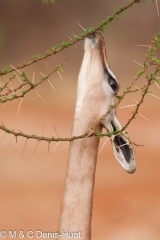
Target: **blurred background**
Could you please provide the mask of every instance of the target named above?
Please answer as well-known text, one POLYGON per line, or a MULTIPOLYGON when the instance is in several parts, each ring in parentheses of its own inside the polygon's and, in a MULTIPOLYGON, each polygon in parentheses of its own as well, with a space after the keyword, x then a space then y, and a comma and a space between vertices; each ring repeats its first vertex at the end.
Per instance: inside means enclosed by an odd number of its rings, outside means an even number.
MULTIPOLYGON (((137 162, 137 171, 132 175, 127 174, 121 167, 114 157, 109 140, 98 156, 94 195, 92 230, 92 239, 107 240, 160 240, 160 178, 159 174, 160 164, 159 139, 160 131, 160 116, 159 112, 160 100, 147 95, 145 101, 139 112, 154 123, 152 125, 139 116, 131 123, 128 129, 130 139, 138 144, 143 144, 144 147, 134 148, 137 162)), ((26 139, 18 138, 17 145, 14 137, 8 134, 4 136, 4 132, 0 131, 0 230, 22 230, 26 232, 29 230, 56 231, 57 229, 64 184, 69 145, 65 143, 60 143, 52 154, 51 153, 57 143, 51 143, 49 154, 47 142, 40 142, 35 153, 37 141, 29 139, 22 159, 22 154, 26 139)), ((0 0, 0 70, 11 64, 15 66, 33 60, 32 56, 39 53, 43 54, 53 46, 69 40, 73 33, 77 35, 82 33, 82 29, 77 25, 76 20, 85 28, 97 26, 107 15, 111 15, 118 5, 127 5, 127 1, 123 0, 109 1, 97 0, 71 0, 65 1, 57 0, 55 5, 43 5, 40 0, 18 0, 14 1, 6 0, 0 0)), ((47 58, 49 70, 55 69, 56 65, 66 59, 66 67, 62 73, 63 81, 56 72, 49 78, 57 92, 55 93, 47 81, 38 87, 37 91, 48 104, 48 108, 34 92, 28 93, 28 97, 33 97, 38 100, 24 99, 17 120, 16 118, 19 102, 15 101, 5 104, 5 117, 2 106, 0 106, 1 121, 10 129, 20 130, 24 133, 51 136, 57 136, 52 124, 54 124, 60 137, 70 137, 71 133, 76 95, 77 78, 83 55, 83 41, 77 44, 77 50, 74 46, 54 56, 47 58)), ((106 43, 107 53, 109 65, 120 81, 121 89, 118 93, 122 93, 124 88, 132 82, 136 73, 141 67, 132 61, 135 60, 140 63, 144 61, 144 54, 148 52, 146 47, 137 47, 138 44, 149 44, 154 34, 159 31, 160 21, 157 14, 155 2, 148 1, 148 4, 139 4, 125 16, 121 16, 119 20, 114 20, 110 28, 103 33, 106 43)), ((39 81, 41 77, 40 72, 44 74, 48 72, 45 61, 41 61, 24 69, 31 79, 35 71, 35 81, 39 81)), ((119 120, 123 126, 131 115, 131 108, 121 108, 116 108, 119 120)), ((121 106, 135 103, 134 98, 140 99, 140 95, 131 94, 122 101, 121 106)), ((160 97, 160 90, 154 85, 152 89, 154 94, 160 97)), ((136 86, 142 86, 144 82, 139 82, 136 86)), ((99 146, 102 146, 104 139, 99 146)))

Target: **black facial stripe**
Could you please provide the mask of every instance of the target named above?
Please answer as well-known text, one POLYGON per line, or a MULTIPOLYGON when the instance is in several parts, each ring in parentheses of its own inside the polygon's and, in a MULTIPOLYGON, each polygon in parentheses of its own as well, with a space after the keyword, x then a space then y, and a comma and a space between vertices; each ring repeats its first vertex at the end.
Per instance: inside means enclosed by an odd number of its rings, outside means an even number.
POLYGON ((119 85, 116 80, 115 80, 113 76, 111 76, 111 75, 106 67, 105 66, 104 71, 107 76, 108 82, 113 91, 116 92, 119 90, 119 85))

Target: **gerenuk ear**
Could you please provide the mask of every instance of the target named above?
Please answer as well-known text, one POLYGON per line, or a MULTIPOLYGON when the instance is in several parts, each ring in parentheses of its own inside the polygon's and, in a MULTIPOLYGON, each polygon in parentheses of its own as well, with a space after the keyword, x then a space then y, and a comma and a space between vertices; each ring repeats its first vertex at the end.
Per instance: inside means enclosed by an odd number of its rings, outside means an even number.
MULTIPOLYGON (((114 155, 123 168, 129 173, 134 173, 136 169, 136 163, 134 155, 134 152, 132 147, 124 132, 120 135, 115 135, 111 136, 111 138, 113 149, 114 155)), ((105 119, 103 122, 103 124, 107 131, 110 132, 117 130, 121 130, 122 128, 122 127, 119 122, 115 114, 111 122, 107 122, 105 119)))

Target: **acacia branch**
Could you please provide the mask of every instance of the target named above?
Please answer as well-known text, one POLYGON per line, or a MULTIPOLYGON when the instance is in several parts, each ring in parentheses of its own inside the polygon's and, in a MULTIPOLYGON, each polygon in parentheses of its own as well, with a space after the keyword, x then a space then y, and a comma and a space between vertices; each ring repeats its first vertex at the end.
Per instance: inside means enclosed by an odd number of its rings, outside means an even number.
MULTIPOLYGON (((97 136, 97 133, 93 133, 89 134, 88 133, 87 131, 85 134, 77 136, 62 138, 61 137, 55 138, 54 136, 49 138, 49 137, 42 136, 38 136, 33 134, 32 135, 26 134, 22 132, 19 129, 19 132, 17 132, 13 130, 7 129, 4 124, 2 123, 3 125, 0 126, 0 129, 9 134, 11 134, 15 136, 16 138, 19 137, 23 137, 29 139, 34 139, 40 141, 55 142, 66 141, 70 142, 74 140, 81 139, 87 137, 97 136)), ((104 134, 104 136, 109 136, 109 134, 104 134)))
MULTIPOLYGON (((35 59, 23 64, 17 66, 16 69, 21 69, 31 65, 39 61, 44 60, 49 57, 56 54, 61 51, 65 50, 65 49, 70 47, 73 45, 74 45, 80 41, 85 39, 88 35, 97 31, 104 31, 114 19, 117 19, 121 13, 125 15, 127 11, 128 10, 133 7, 136 3, 140 3, 145 1, 143 0, 132 0, 134 1, 129 1, 128 0, 129 4, 123 7, 121 6, 117 6, 119 7, 115 10, 113 15, 111 16, 106 16, 108 17, 104 20, 102 20, 100 24, 96 27, 95 28, 91 27, 87 29, 85 29, 85 33, 79 34, 81 35, 74 36, 75 40, 72 40, 68 42, 64 42, 60 45, 62 46, 56 45, 50 49, 52 50, 47 50, 45 56, 44 56, 41 54, 35 55, 33 56, 35 59)), ((5 71, 0 71, 0 76, 1 76, 5 75, 14 71, 14 69, 9 66, 5 68, 5 71)))
MULTIPOLYGON (((29 135, 21 132, 22 131, 16 132, 13 130, 7 129, 3 123, 0 127, 1 131, 2 130, 6 133, 14 135, 17 140, 17 137, 23 137, 29 139, 34 139, 40 141, 46 141, 50 143, 50 142, 54 141, 58 142, 63 141, 68 141, 70 142, 74 140, 81 139, 87 137, 97 136, 98 137, 110 137, 114 135, 121 134, 123 134, 123 132, 129 125, 136 116, 138 113, 140 107, 144 101, 145 98, 148 93, 149 95, 149 87, 155 82, 159 82, 157 75, 160 71, 160 60, 156 58, 155 53, 158 47, 159 49, 160 47, 160 33, 159 33, 154 36, 154 37, 149 48, 149 53, 146 57, 146 59, 142 65, 143 69, 142 69, 137 73, 135 78, 133 82, 130 85, 123 93, 121 96, 117 96, 118 101, 115 105, 110 107, 109 111, 96 123, 91 126, 90 127, 83 135, 70 137, 71 138, 63 138, 59 137, 55 138, 54 136, 50 138, 49 137, 33 135, 29 135), (96 128, 94 127, 101 122, 113 108, 117 107, 127 94, 128 94, 135 91, 132 88, 136 82, 140 77, 144 75, 145 73, 145 79, 147 80, 147 84, 140 88, 139 90, 142 94, 140 101, 137 104, 135 109, 131 117, 128 121, 120 131, 117 130, 113 132, 109 133, 102 134, 99 132, 94 132, 92 131, 96 128), (155 67, 155 71, 153 72, 149 72, 149 68, 154 66, 155 67)), ((133 143, 134 145, 138 146, 137 144, 133 143)))
MULTIPOLYGON (((57 66, 54 70, 50 71, 47 75, 43 75, 43 76, 39 82, 35 83, 32 82, 34 81, 29 80, 29 79, 25 72, 23 70, 20 75, 20 76, 22 79, 22 81, 19 79, 21 83, 18 87, 10 89, 8 86, 11 82, 16 76, 16 74, 10 77, 8 81, 3 83, 2 81, 3 86, 1 87, 0 88, 0 103, 4 104, 5 103, 9 101, 11 101, 15 99, 23 98, 26 94, 32 90, 36 90, 34 89, 41 84, 49 78, 53 73, 57 72, 61 72, 63 71, 61 67, 62 66, 64 66, 65 62, 64 60, 63 62, 58 65, 57 66), (22 91, 18 94, 17 95, 17 91, 21 90, 23 87, 23 91, 22 91), (26 86, 27 88, 27 89, 25 88, 26 86)), ((14 70, 15 72, 15 69, 14 70)))

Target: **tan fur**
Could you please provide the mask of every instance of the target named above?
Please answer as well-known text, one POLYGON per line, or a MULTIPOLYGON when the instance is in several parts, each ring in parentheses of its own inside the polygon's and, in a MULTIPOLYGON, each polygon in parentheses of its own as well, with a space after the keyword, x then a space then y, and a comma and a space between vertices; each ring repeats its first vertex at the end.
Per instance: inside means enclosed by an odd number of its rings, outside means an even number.
MULTIPOLYGON (((59 224, 59 232, 65 231, 74 232, 80 231, 83 240, 87 240, 91 239, 91 224, 92 212, 93 194, 97 155, 99 143, 99 138, 95 137, 91 137, 73 141, 72 143, 71 143, 67 169, 65 187, 59 224)), ((77 99, 75 113, 72 136, 75 136, 83 134, 87 131, 89 127, 98 121, 108 110, 111 104, 114 104, 115 100, 115 95, 108 85, 105 82, 104 69, 104 65, 106 62, 106 54, 103 37, 96 32, 95 37, 97 44, 97 48, 90 49, 91 45, 90 42, 85 41, 85 50, 84 57, 80 71, 78 81, 77 99)), ((94 130, 96 132, 102 130, 102 127, 99 123, 94 130)))

